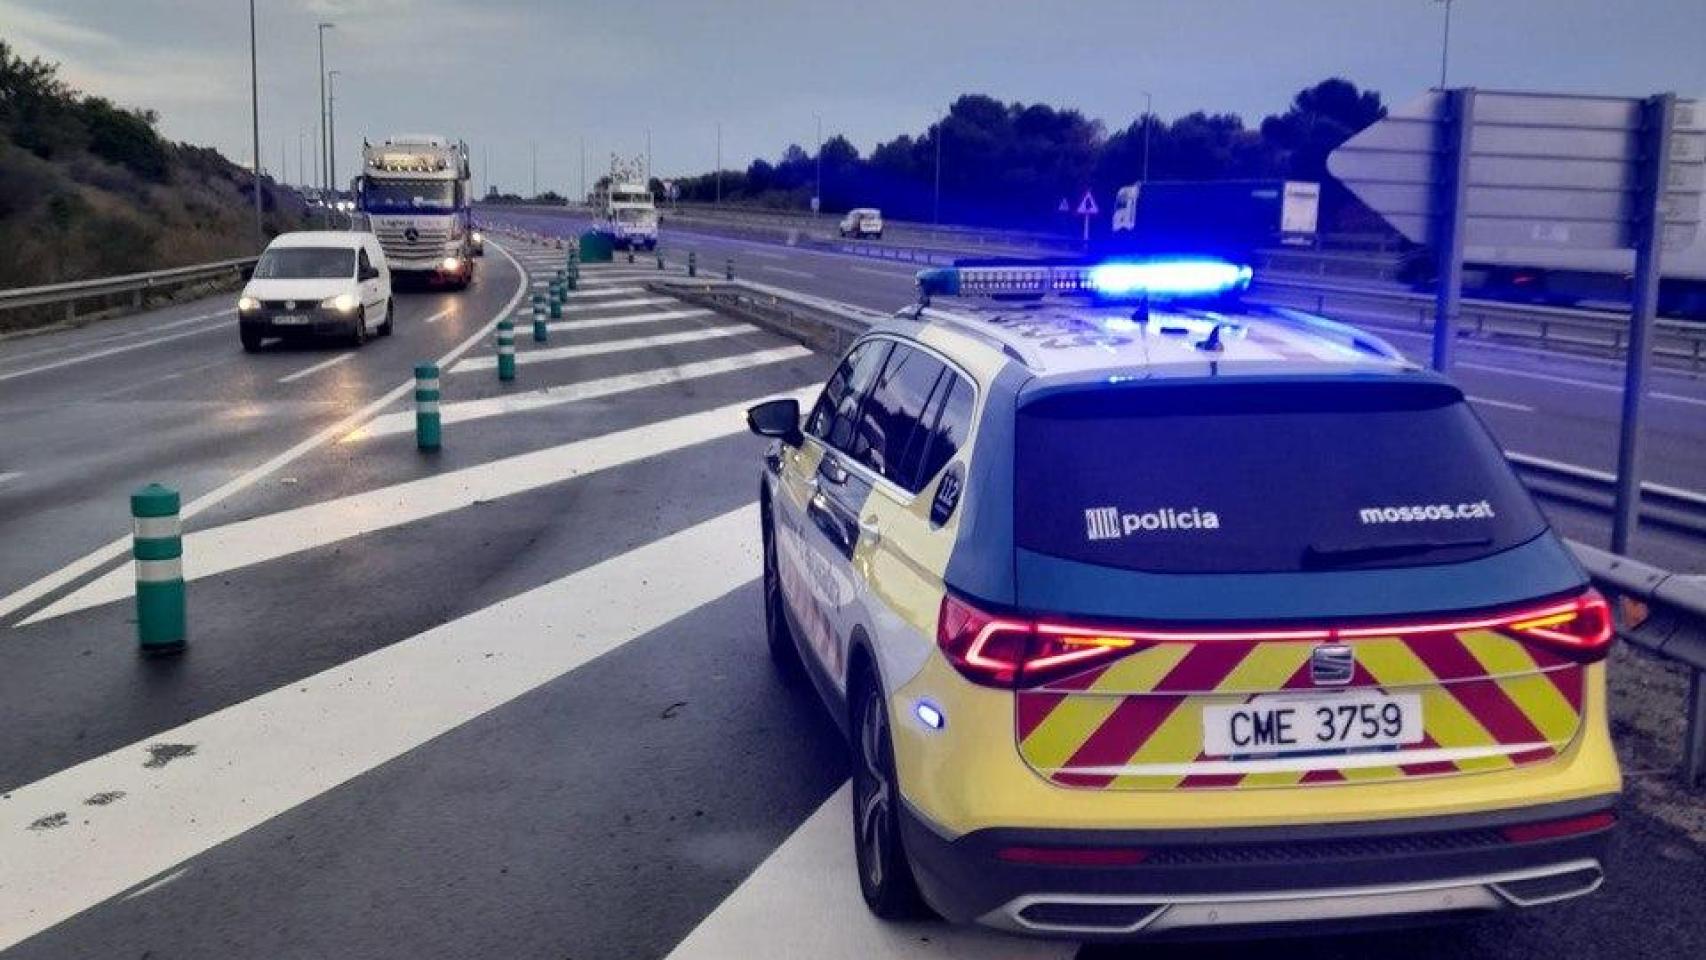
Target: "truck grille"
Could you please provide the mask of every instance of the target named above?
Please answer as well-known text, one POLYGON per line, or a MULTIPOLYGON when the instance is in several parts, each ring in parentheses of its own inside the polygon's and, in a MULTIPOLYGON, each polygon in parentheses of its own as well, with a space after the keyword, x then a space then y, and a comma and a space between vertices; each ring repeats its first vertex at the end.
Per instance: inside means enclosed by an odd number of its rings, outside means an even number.
POLYGON ((417 259, 443 256, 451 238, 450 228, 437 226, 387 227, 375 226, 375 234, 388 258, 417 259))

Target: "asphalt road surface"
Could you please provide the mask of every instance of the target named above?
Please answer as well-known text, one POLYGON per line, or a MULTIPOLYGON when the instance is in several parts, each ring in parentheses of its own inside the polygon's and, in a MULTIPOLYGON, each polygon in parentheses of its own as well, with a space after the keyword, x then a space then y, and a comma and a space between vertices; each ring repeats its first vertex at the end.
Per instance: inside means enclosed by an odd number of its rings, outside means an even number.
MULTIPOLYGON (((396 335, 355 351, 333 346, 241 353, 227 297, 0 345, 0 536, 0 644, 0 957, 76 957, 1003 958, 1247 956, 1254 950, 1324 957, 1661 957, 1706 955, 1706 854, 1626 802, 1621 842, 1599 895, 1565 906, 1463 927, 1259 946, 1082 948, 929 924, 883 926, 865 914, 851 866, 845 749, 819 703, 773 676, 761 634, 755 496, 759 442, 739 416, 750 402, 820 384, 833 362, 782 337, 645 290, 645 264, 595 267, 544 345, 529 339, 525 295, 563 259, 557 250, 493 243, 472 291, 400 295, 396 335), (138 658, 128 592, 126 493, 154 479, 184 491, 192 645, 175 659, 138 658), (436 358, 444 368, 444 450, 433 456, 415 450, 407 394, 412 364, 436 358), (494 375, 490 328, 518 314, 518 378, 504 385, 494 375)), ((772 282, 881 307, 906 301, 911 271, 743 246, 742 268, 772 282)), ((1545 399, 1547 415, 1498 423, 1501 433, 1562 414, 1550 404, 1593 397, 1513 377, 1497 400, 1545 399)), ((1532 368, 1586 377, 1593 365, 1533 361, 1532 368)))

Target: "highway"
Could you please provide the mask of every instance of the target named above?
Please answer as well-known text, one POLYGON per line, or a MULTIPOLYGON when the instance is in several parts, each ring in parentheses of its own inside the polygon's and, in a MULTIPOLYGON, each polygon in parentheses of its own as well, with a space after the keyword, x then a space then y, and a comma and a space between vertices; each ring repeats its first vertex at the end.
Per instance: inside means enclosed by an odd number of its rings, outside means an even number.
MULTIPOLYGON (((395 335, 354 351, 338 346, 240 351, 228 295, 0 344, 0 532, 13 546, 0 559, 0 957, 13 958, 247 956, 681 958, 761 957, 1070 958, 1249 956, 1253 946, 1106 948, 1016 939, 935 924, 886 927, 866 914, 850 861, 846 747, 814 696, 778 681, 763 648, 755 496, 760 441, 746 433, 740 412, 754 401, 820 385, 834 362, 784 337, 646 289, 655 261, 593 266, 545 345, 529 339, 527 297, 564 259, 559 249, 494 239, 468 293, 401 293, 395 335), (177 659, 138 658, 129 595, 129 490, 156 479, 183 491, 192 641, 177 659), (416 451, 408 402, 412 365, 430 359, 443 367, 444 450, 416 451), (518 378, 502 385, 493 372, 491 329, 504 316, 518 319, 518 378)), ((1571 906, 1466 926, 1279 945, 1280 955, 1534 958, 1706 956, 1697 892, 1706 888, 1704 848, 1630 799, 1605 890, 1571 906)), ((1610 363, 1466 342, 1460 378, 1508 449, 1609 470, 1618 392, 1610 363)), ((691 248, 708 274, 733 256, 740 276, 885 310, 912 298, 912 267, 665 227, 671 272, 691 248)), ((1656 377, 1648 451, 1652 481, 1706 488, 1706 384, 1671 372, 1656 377)), ((1706 573, 1700 541, 1657 529, 1643 531, 1639 554, 1661 565, 1706 573)), ((1547 508, 1568 536, 1604 540, 1604 516, 1554 504, 1547 508)), ((485 221, 561 235, 578 226, 568 218, 486 210, 485 221)))

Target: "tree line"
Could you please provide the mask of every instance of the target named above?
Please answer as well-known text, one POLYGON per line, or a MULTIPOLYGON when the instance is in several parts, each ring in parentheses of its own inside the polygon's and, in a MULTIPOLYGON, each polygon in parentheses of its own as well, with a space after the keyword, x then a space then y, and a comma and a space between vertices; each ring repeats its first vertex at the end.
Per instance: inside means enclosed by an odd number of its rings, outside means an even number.
MULTIPOLYGON (((1153 180, 1300 179, 1323 183, 1323 230, 1378 229, 1378 221, 1326 176, 1326 155, 1341 142, 1387 113, 1379 94, 1336 76, 1297 92, 1285 113, 1267 116, 1252 129, 1236 114, 1198 111, 1167 121, 1143 113, 1114 132, 1077 110, 999 100, 982 94, 965 94, 954 101, 944 118, 918 133, 896 136, 864 155, 842 135, 829 138, 821 146, 823 210, 836 213, 858 206, 877 206, 893 219, 1048 229, 1077 222, 1057 211, 1063 198, 1073 208, 1088 189, 1107 213, 1116 190, 1143 175, 1146 134, 1148 178, 1153 180)), ((790 144, 775 161, 759 158, 742 170, 723 170, 675 180, 681 200, 736 202, 776 208, 808 208, 818 174, 817 157, 799 144, 790 144)))

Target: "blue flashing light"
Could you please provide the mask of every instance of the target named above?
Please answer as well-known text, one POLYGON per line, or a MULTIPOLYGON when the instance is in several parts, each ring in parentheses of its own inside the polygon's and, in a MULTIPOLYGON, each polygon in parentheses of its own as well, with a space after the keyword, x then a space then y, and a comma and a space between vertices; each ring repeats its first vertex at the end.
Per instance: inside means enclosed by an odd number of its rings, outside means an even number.
POLYGON ((919 719, 924 725, 933 730, 941 730, 945 724, 945 717, 939 709, 928 701, 920 700, 915 704, 915 712, 919 719))
POLYGON ((1218 260, 1155 260, 1139 262, 1108 262, 1089 268, 1088 285, 1095 293, 1108 297, 1155 296, 1203 296, 1219 294, 1248 286, 1252 276, 1251 267, 1218 260))

